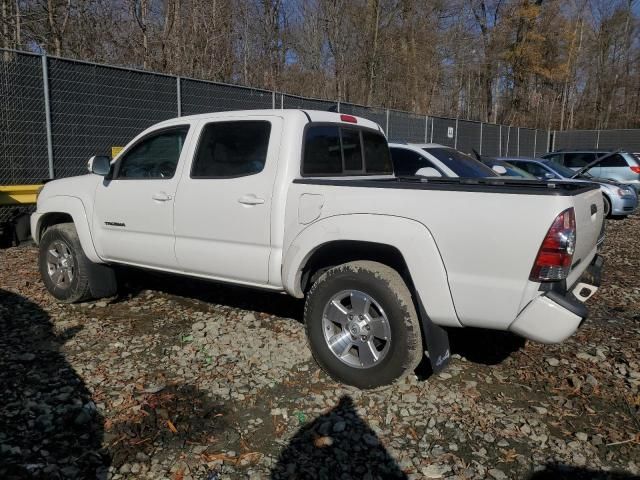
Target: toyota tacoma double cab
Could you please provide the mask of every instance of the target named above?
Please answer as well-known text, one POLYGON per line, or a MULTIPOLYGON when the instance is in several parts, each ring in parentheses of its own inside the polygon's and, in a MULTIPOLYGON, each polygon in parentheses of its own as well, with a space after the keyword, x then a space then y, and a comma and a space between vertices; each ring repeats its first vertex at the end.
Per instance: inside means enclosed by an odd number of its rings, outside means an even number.
POLYGON ((414 370, 426 354, 435 372, 445 366, 450 354, 446 327, 477 327, 510 331, 538 342, 560 342, 573 333, 588 314, 583 303, 597 290, 602 262, 596 251, 603 224, 603 199, 596 184, 529 181, 504 178, 395 178, 385 135, 379 125, 365 119, 333 112, 293 110, 259 110, 215 113, 169 119, 146 130, 131 141, 113 160, 96 155, 87 162, 91 174, 51 181, 41 190, 31 222, 32 236, 39 245, 39 267, 45 287, 59 302, 77 302, 116 294, 115 265, 126 265, 282 292, 305 300, 304 318, 309 347, 320 366, 335 379, 364 389, 387 385, 414 370))

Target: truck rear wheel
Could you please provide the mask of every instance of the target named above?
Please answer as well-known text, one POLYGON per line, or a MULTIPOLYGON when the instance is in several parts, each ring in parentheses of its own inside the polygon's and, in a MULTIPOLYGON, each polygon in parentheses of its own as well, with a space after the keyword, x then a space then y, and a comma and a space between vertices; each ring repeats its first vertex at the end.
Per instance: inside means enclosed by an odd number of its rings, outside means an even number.
POLYGON ((423 354, 421 334, 417 315, 409 290, 398 272, 383 264, 371 261, 356 261, 337 266, 325 272, 313 285, 307 296, 305 307, 305 320, 308 343, 316 361, 330 376, 341 382, 365 389, 388 385, 410 373, 416 368, 423 354))
POLYGON ((48 291, 59 301, 65 303, 73 303, 91 298, 89 283, 89 272, 91 263, 86 256, 82 248, 75 228, 72 223, 65 223, 55 225, 46 230, 40 241, 39 252, 39 267, 42 279, 48 291))

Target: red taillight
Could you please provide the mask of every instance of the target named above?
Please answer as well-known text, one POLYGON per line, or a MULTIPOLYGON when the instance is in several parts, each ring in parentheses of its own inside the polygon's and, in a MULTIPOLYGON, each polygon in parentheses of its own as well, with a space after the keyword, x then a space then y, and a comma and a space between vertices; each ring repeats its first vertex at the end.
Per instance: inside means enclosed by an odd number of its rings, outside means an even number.
POLYGON ((576 242, 576 226, 574 208, 569 208, 558 215, 546 235, 539 250, 537 257, 530 274, 530 280, 535 282, 550 281, 558 281, 566 278, 570 270, 576 242))
POLYGON ((343 114, 341 114, 340 117, 341 121, 351 123, 357 124, 357 118, 351 115, 343 114))
POLYGON ((634 173, 639 174, 640 174, 640 166, 631 166, 630 168, 634 173))

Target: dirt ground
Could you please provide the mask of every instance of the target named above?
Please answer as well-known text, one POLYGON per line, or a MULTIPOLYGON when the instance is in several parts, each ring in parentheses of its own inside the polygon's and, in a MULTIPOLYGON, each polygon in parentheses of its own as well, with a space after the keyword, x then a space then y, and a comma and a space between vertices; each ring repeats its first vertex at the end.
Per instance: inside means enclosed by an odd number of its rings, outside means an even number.
POLYGON ((131 270, 120 271, 121 291, 116 298, 76 305, 59 305, 44 291, 36 266, 37 250, 32 245, 0 251, 0 478, 166 478, 174 480, 240 478, 263 479, 344 478, 574 479, 581 478, 640 479, 640 216, 624 220, 608 222, 605 248, 606 268, 604 285, 589 303, 591 317, 573 337, 559 345, 539 345, 505 333, 473 330, 451 331, 453 359, 447 371, 431 376, 426 366, 389 390, 364 392, 335 383, 318 369, 307 348, 302 325, 302 302, 286 296, 131 270))

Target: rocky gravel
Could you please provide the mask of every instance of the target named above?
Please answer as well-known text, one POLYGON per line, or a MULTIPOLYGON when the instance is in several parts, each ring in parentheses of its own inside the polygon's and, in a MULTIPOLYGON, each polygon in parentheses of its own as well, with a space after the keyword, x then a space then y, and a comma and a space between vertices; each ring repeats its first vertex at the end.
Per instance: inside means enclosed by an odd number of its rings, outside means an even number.
POLYGON ((36 269, 37 250, 32 245, 0 251, 0 478, 223 479, 385 478, 526 479, 640 479, 640 217, 636 216, 607 224, 605 285, 589 303, 592 315, 579 332, 561 345, 539 345, 504 333, 472 330, 452 331, 453 361, 445 372, 430 376, 427 366, 387 390, 361 391, 335 383, 317 368, 305 344, 301 301, 280 295, 128 270, 119 272, 122 289, 116 298, 76 305, 59 305, 45 292, 36 269))

